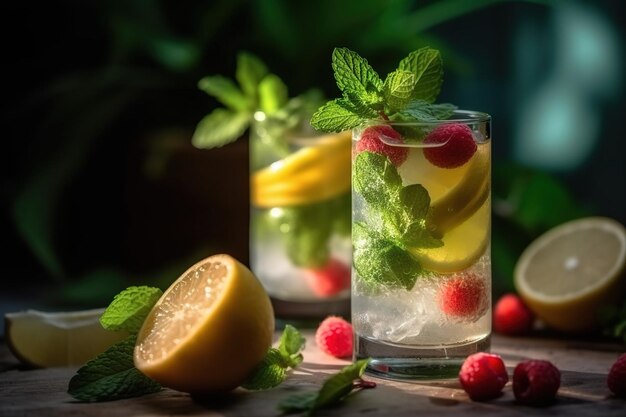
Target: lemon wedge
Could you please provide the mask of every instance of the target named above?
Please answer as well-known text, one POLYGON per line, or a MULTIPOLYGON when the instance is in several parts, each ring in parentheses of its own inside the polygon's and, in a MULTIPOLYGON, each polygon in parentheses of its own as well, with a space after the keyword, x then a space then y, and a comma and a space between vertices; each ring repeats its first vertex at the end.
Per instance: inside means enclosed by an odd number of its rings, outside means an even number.
POLYGON ((614 301, 625 284, 624 273, 626 262, 626 231, 623 225, 612 219, 600 217, 593 217, 575 220, 553 228, 532 242, 523 252, 516 265, 514 282, 518 292, 535 314, 550 326, 558 330, 569 332, 583 332, 595 326, 598 308, 614 301))
POLYGON ((349 191, 350 185, 351 132, 343 132, 338 134, 323 136, 310 141, 314 144, 305 147, 282 159, 252 174, 251 179, 251 201, 255 206, 264 208, 314 203, 328 199, 349 191))
POLYGON ((34 310, 5 314, 5 320, 6 338, 7 344, 16 357, 23 362, 33 366, 45 367, 79 366, 98 355, 112 345, 124 339, 128 334, 124 332, 114 332, 105 330, 99 323, 99 319, 105 309, 93 309, 89 310, 66 312, 45 312, 34 310))
POLYGON ((193 265, 176 280, 157 302, 147 317, 138 335, 134 355, 135 366, 142 372, 163 385, 183 392, 200 393, 227 391, 239 386, 262 360, 271 344, 274 330, 274 316, 269 298, 261 284, 249 269, 228 255, 213 255, 193 265))

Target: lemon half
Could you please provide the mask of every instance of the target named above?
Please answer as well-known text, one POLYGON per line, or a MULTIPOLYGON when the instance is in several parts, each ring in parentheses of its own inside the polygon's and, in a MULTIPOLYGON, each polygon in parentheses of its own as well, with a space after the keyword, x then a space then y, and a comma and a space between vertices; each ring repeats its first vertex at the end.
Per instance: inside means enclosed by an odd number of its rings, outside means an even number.
POLYGON ((261 284, 249 269, 228 255, 213 255, 193 265, 176 280, 157 302, 147 317, 138 335, 134 356, 135 366, 142 372, 163 385, 183 392, 198 393, 229 391, 240 385, 263 359, 272 342, 274 327, 274 316, 269 298, 261 284))
POLYGON ((593 217, 571 221, 550 230, 531 243, 525 250, 519 259, 515 270, 515 285, 518 292, 535 314, 550 326, 558 330, 570 332, 583 332, 597 325, 597 313, 600 306, 613 302, 620 296, 624 283, 624 274, 626 259, 626 231, 623 225, 612 219, 600 217, 593 217))
POLYGON ((25 363, 39 367, 79 366, 98 355, 112 345, 127 337, 129 333, 107 331, 101 326, 99 319, 105 309, 93 309, 89 310, 66 312, 45 312, 34 310, 28 310, 23 312, 9 313, 5 315, 5 333, 7 344, 16 357, 25 363))

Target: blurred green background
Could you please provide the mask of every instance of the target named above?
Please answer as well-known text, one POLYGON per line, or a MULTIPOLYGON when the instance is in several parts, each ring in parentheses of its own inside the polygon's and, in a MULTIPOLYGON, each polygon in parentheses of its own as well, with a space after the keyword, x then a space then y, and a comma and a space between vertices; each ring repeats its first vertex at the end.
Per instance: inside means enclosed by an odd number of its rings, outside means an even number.
POLYGON ((166 287, 190 264, 211 253, 226 252, 248 262, 248 147, 245 138, 217 150, 204 151, 193 148, 189 139, 198 121, 219 104, 197 88, 197 80, 208 74, 234 75, 236 54, 243 49, 254 53, 288 84, 291 96, 317 86, 330 97, 338 96, 329 61, 334 46, 345 46, 358 52, 384 75, 408 52, 428 44, 442 51, 446 74, 440 101, 492 114, 494 143, 494 204, 493 235, 494 289, 496 294, 512 289, 512 269, 519 254, 534 237, 563 221, 590 214, 610 216, 626 224, 623 121, 626 106, 623 75, 626 4, 622 1, 358 0, 299 2, 284 0, 216 0, 173 2, 153 0, 98 1, 61 0, 54 2, 6 2, 0 7, 4 40, 2 120, 2 248, 0 313, 29 307, 63 309, 105 306, 112 296, 128 285, 145 284, 166 287))

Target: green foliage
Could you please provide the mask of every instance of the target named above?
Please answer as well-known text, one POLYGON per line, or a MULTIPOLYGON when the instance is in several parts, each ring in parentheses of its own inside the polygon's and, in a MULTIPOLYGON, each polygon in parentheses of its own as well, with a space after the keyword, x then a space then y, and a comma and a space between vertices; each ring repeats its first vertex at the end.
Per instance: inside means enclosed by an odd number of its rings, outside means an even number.
POLYGON ((116 331, 124 330, 133 333, 137 333, 140 329, 145 319, 151 310, 163 293, 159 288, 144 286, 131 286, 115 296, 111 303, 106 309, 100 319, 101 326, 107 330, 116 331))

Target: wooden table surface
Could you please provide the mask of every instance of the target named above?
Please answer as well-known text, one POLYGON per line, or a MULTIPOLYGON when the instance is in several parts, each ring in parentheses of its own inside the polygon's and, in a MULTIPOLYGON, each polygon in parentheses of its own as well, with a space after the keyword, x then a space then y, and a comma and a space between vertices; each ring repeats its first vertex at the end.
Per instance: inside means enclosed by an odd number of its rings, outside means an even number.
MULTIPOLYGON (((557 400, 553 405, 543 408, 533 408, 515 404, 510 381, 506 386, 502 397, 486 402, 472 402, 456 380, 437 383, 409 383, 387 381, 365 376, 378 384, 376 388, 358 392, 335 408, 320 411, 314 415, 326 416, 397 417, 404 416, 481 416, 486 415, 509 416, 541 415, 562 416, 626 416, 626 400, 612 397, 606 386, 606 376, 611 365, 624 349, 624 345, 586 342, 539 337, 527 338, 510 338, 495 335, 493 339, 492 351, 503 356, 510 376, 517 362, 530 358, 551 360, 562 372, 562 381, 557 400)), ((336 372, 348 362, 329 357, 317 349, 309 330, 303 364, 282 385, 272 390, 261 392, 237 390, 218 401, 195 401, 186 394, 166 389, 158 393, 131 399, 101 403, 76 403, 66 392, 68 381, 75 374, 76 368, 25 369, 13 357, 4 344, 0 344, 0 416, 43 416, 47 417, 64 416, 142 416, 277 416, 281 414, 277 408, 277 403, 290 394, 317 389, 328 375, 336 372)))

